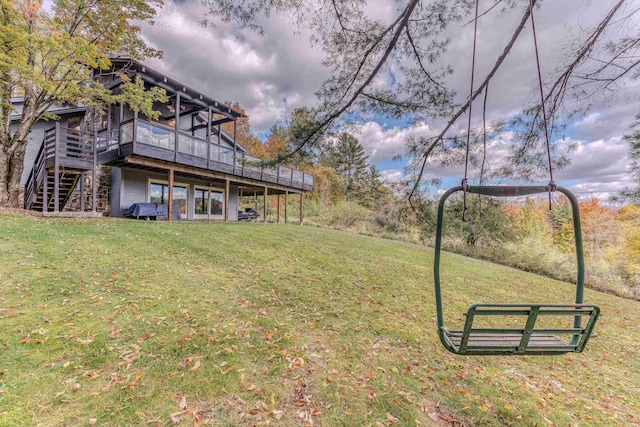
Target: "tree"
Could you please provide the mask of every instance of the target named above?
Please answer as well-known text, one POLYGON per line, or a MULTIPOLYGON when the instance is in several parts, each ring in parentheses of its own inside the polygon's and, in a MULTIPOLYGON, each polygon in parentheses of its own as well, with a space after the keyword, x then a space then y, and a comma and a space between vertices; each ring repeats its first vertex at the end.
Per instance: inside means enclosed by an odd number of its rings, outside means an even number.
POLYGON ((381 175, 375 165, 370 165, 368 169, 363 173, 357 193, 359 202, 364 206, 372 209, 386 196, 390 195, 390 190, 381 182, 381 175))
POLYGON ((335 169, 337 173, 344 177, 345 182, 344 187, 345 195, 348 196, 359 188, 364 178, 364 174, 367 169, 367 156, 364 151, 364 148, 354 136, 346 132, 342 132, 338 136, 336 140, 328 144, 328 152, 326 160, 327 164, 335 169))
POLYGON ((47 10, 39 0, 0 0, 0 206, 19 207, 19 184, 27 142, 27 138, 34 123, 41 119, 56 119, 46 112, 51 105, 80 104, 100 110, 108 103, 123 102, 150 117, 157 117, 152 109, 153 101, 166 99, 164 91, 157 89, 145 92, 142 80, 129 81, 124 74, 121 94, 114 94, 94 77, 96 73, 109 72, 111 65, 108 55, 114 52, 124 52, 138 59, 153 56, 160 56, 160 52, 148 47, 140 36, 140 22, 153 23, 157 7, 161 6, 161 0, 58 0, 47 10), (10 118, 14 112, 11 97, 15 95, 23 96, 23 106, 16 124, 10 118))
MULTIPOLYGON (((238 22, 242 27, 264 32, 257 22, 258 17, 272 13, 288 13, 292 22, 312 30, 313 40, 326 54, 325 63, 334 73, 321 87, 315 123, 293 151, 318 143, 322 134, 332 129, 339 118, 344 116, 353 117, 359 111, 397 117, 405 116, 432 122, 440 120, 443 124, 436 136, 417 138, 409 145, 407 154, 412 158, 410 174, 413 182, 409 196, 416 194, 428 162, 443 156, 456 156, 461 160, 458 138, 450 138, 448 134, 478 96, 487 93, 490 82, 501 68, 516 42, 532 19, 532 12, 539 2, 535 0, 509 0, 493 2, 479 16, 512 8, 521 9, 521 19, 514 23, 496 61, 478 81, 466 102, 456 106, 452 89, 447 87, 445 77, 453 71, 439 60, 450 42, 444 36, 446 28, 463 20, 474 20, 475 1, 469 0, 406 0, 399 2, 398 13, 386 22, 368 15, 365 0, 335 0, 324 2, 302 2, 295 0, 203 0, 209 11, 205 20, 212 24, 216 19, 238 22), (387 87, 375 83, 384 72, 392 75, 393 84, 387 87)), ((635 55, 640 38, 636 35, 624 38, 617 43, 609 43, 607 30, 633 20, 639 11, 633 6, 624 7, 630 0, 617 0, 594 28, 583 30, 548 83, 541 102, 526 107, 513 123, 517 138, 509 159, 512 165, 504 171, 521 176, 532 176, 542 168, 546 168, 544 133, 542 106, 546 107, 552 131, 562 125, 562 119, 586 111, 595 101, 595 94, 610 90, 640 64, 635 55), (565 98, 574 96, 577 102, 572 108, 563 109, 565 98)), ((562 156, 555 159, 556 166, 566 165, 566 158, 562 156)))
MULTIPOLYGON (((640 203, 640 130, 637 130, 632 133, 625 136, 625 140, 629 143, 629 149, 628 153, 632 163, 629 166, 629 170, 631 177, 631 181, 635 183, 638 187, 634 188, 628 188, 621 192, 620 196, 624 200, 636 203, 640 203)), ((640 119, 640 115, 635 118, 640 119)))
MULTIPOLYGON (((261 158, 265 158, 264 148, 262 142, 257 138, 253 134, 250 122, 248 117, 241 117, 236 120, 235 133, 236 142, 246 149, 248 154, 261 158)), ((223 123, 221 127, 224 132, 233 137, 234 135, 234 122, 223 123)), ((225 104, 229 106, 236 111, 245 114, 245 110, 236 102, 227 101, 225 104)))

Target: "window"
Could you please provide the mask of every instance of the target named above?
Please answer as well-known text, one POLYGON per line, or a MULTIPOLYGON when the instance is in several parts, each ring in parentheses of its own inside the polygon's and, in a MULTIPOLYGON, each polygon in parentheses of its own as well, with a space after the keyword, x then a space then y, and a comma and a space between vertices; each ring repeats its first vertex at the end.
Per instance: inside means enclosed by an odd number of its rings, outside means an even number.
POLYGON ((222 216, 224 208, 224 192, 219 190, 211 190, 211 216, 222 216))
POLYGON ((224 191, 219 189, 203 187, 195 187, 194 216, 200 218, 223 219, 224 211, 224 191))
MULTIPOLYGON (((149 181, 149 203, 167 204, 168 206, 169 188, 167 182, 155 181, 149 181)), ((184 183, 179 185, 174 185, 173 190, 173 206, 177 207, 181 213, 181 217, 186 218, 187 216, 188 196, 188 186, 184 183)))
POLYGON ((209 199, 208 190, 200 188, 195 188, 195 200, 194 215, 208 215, 208 207, 209 199))

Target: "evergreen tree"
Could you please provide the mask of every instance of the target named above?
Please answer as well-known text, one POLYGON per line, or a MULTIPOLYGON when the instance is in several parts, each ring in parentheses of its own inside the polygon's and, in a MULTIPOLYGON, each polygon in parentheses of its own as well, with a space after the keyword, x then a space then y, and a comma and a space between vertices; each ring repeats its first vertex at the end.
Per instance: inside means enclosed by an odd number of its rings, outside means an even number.
MULTIPOLYGON (((629 149, 628 153, 631 160, 630 169, 631 180, 636 184, 636 188, 628 188, 621 192, 621 199, 635 203, 640 203, 640 130, 637 130, 629 135, 625 135, 625 139, 629 144, 629 149)), ((640 120, 640 115, 636 117, 640 120)))
POLYGON ((364 149, 357 139, 352 135, 346 132, 342 132, 337 139, 329 148, 328 162, 345 180, 345 195, 348 196, 356 191, 360 186, 364 178, 364 175, 367 169, 367 160, 368 156, 365 154, 364 149))
POLYGON ((370 165, 368 169, 363 174, 358 193, 358 200, 362 205, 371 209, 375 208, 376 206, 389 192, 388 188, 381 182, 381 175, 377 168, 373 165, 370 165))

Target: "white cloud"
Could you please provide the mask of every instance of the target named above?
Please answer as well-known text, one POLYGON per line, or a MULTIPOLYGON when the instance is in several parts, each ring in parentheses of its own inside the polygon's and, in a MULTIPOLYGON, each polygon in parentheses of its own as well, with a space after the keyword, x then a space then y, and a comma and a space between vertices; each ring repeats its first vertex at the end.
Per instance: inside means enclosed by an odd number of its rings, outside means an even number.
POLYGON ((388 169, 380 172, 381 176, 381 180, 385 183, 389 185, 395 184, 401 182, 403 178, 403 171, 398 169, 388 169))
POLYGON ((620 137, 615 137, 608 140, 600 140, 588 143, 583 141, 579 143, 576 151, 570 155, 571 163, 568 167, 560 170, 555 173, 556 181, 569 180, 583 180, 589 183, 607 183, 624 182, 627 168, 628 160, 627 153, 628 147, 626 142, 620 137))
POLYGON ((237 101, 248 113, 253 129, 257 132, 265 131, 275 123, 284 119, 294 108, 316 103, 315 92, 330 72, 322 66, 323 52, 311 47, 308 31, 295 32, 282 16, 275 15, 264 21, 266 36, 262 37, 250 31, 241 31, 232 25, 222 24, 215 28, 204 28, 199 25, 205 11, 199 2, 185 2, 178 4, 166 2, 158 17, 158 25, 144 27, 143 32, 145 38, 150 44, 165 52, 162 60, 149 60, 150 66, 220 101, 237 101))
POLYGON ((407 138, 411 136, 431 136, 435 133, 426 123, 419 123, 411 127, 404 128, 396 127, 385 129, 381 124, 371 121, 355 127, 356 135, 369 157, 370 162, 374 163, 383 160, 392 158, 395 156, 403 153, 406 143, 407 138))

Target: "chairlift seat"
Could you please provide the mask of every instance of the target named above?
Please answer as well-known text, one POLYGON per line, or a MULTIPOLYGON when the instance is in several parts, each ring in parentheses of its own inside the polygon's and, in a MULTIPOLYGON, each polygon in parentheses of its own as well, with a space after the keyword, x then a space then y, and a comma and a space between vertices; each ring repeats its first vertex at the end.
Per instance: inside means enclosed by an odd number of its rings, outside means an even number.
POLYGON ((583 304, 585 269, 578 201, 568 189, 560 187, 551 189, 546 186, 469 186, 465 188, 459 186, 450 189, 443 194, 439 202, 436 229, 436 241, 434 257, 434 278, 438 331, 441 343, 450 352, 463 355, 558 355, 572 352, 579 353, 583 351, 590 337, 600 312, 597 306, 590 304, 583 304), (445 328, 440 277, 440 263, 443 228, 444 206, 447 198, 458 191, 465 191, 469 193, 497 197, 518 197, 553 191, 558 191, 564 194, 571 204, 575 243, 577 269, 575 303, 569 304, 532 304, 524 303, 474 304, 468 309, 462 331, 445 328), (544 326, 535 327, 539 319, 553 315, 557 319, 572 317, 574 324, 570 327, 550 327, 543 321, 544 326), (495 321, 511 322, 521 317, 523 321, 517 322, 518 327, 495 327, 489 322, 490 327, 476 327, 478 317, 495 321), (588 319, 583 327, 583 318, 588 319))
POLYGON ((591 335, 600 311, 596 305, 587 304, 475 304, 468 309, 463 330, 449 330, 443 327, 441 329, 442 337, 455 354, 472 355, 557 355, 572 352, 579 353, 583 351, 591 335), (514 316, 522 316, 524 324, 522 328, 480 328, 474 327, 474 319, 480 316, 487 317, 514 316), (537 319, 542 316, 575 317, 587 317, 585 326, 565 328, 536 327, 537 319), (567 337, 562 340, 561 336, 567 337))

